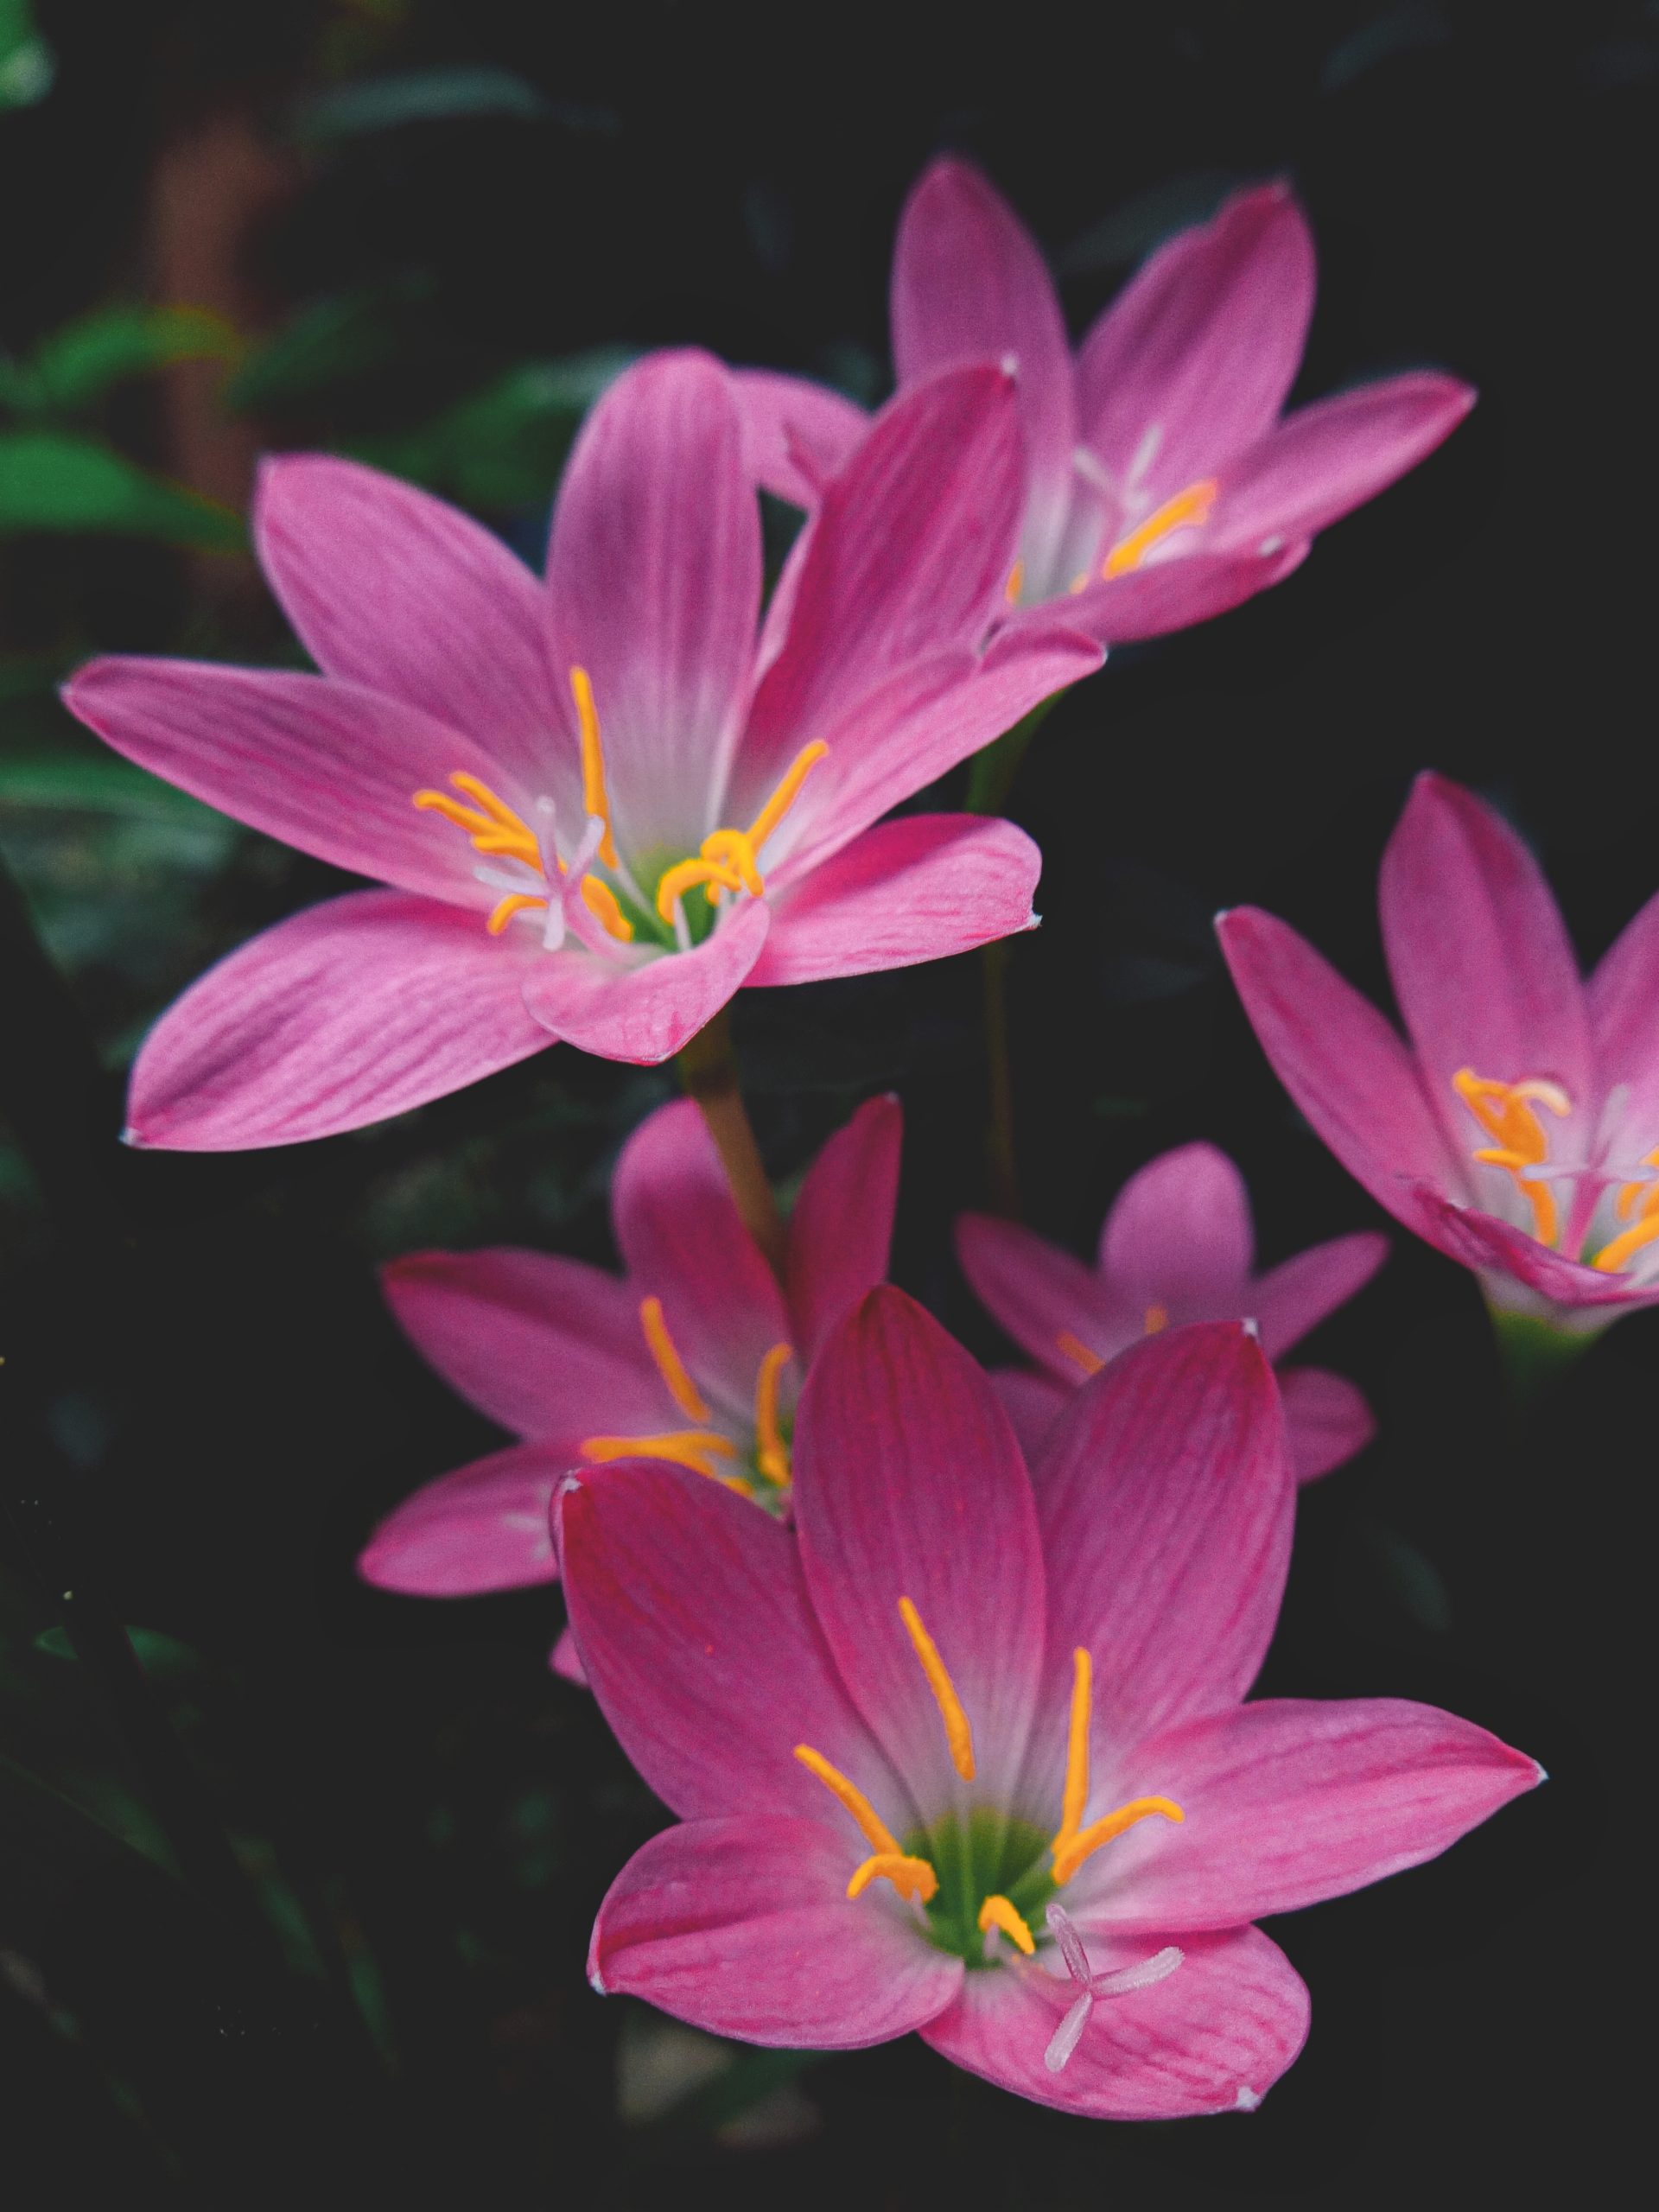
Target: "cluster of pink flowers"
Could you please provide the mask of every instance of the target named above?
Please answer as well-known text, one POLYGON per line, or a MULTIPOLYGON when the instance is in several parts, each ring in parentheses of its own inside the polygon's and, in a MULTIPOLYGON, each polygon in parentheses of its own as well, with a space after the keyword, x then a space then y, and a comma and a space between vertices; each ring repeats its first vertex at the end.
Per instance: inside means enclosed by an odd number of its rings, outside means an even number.
MULTIPOLYGON (((1243 1179, 1207 1143, 1153 1160, 1113 1204, 1092 1268, 1010 1221, 964 1212, 957 1247, 968 1283, 1032 1366, 989 1374, 886 1277, 900 1177, 899 1103, 864 1104, 807 1171, 779 1256, 758 1241, 696 1103, 663 1105, 623 1147, 611 1193, 622 1275, 525 1249, 409 1255, 385 1271, 391 1310, 424 1357, 515 1441, 425 1487, 372 1533, 360 1571, 384 1588, 440 1597, 562 1580, 569 1615, 552 1665, 592 1693, 639 1771, 677 1818, 620 1872, 594 1928, 589 1975, 704 2028, 759 2044, 849 2049, 907 2033, 1022 2095, 1094 2116, 1153 2119, 1254 2107, 1303 2044, 1308 1993, 1256 1920, 1353 1889, 1431 1857, 1541 1777, 1535 1761, 1452 1715, 1405 1701, 1249 1699, 1280 1611, 1298 1490, 1364 1447, 1373 1416, 1345 1377, 1281 1360, 1382 1264, 1382 1236, 1340 1236, 1257 1274, 1243 1179)), ((904 209, 892 279, 897 395, 874 416, 804 381, 675 352, 640 361, 595 405, 565 472, 541 580, 467 517, 369 468, 317 456, 269 463, 255 515, 260 557, 316 675, 105 658, 73 679, 69 706, 120 752, 257 829, 376 881, 277 925, 209 972, 159 1021, 133 1069, 129 1136, 143 1145, 231 1150, 326 1135, 405 1110, 562 1040, 613 1060, 660 1063, 690 1046, 737 991, 935 960, 1032 927, 1039 853, 1007 821, 893 810, 1099 664, 1106 645, 1193 624, 1284 578, 1322 530, 1426 456, 1473 401, 1451 378, 1412 373, 1281 414, 1299 365, 1315 286, 1308 226, 1287 188, 1249 190, 1156 253, 1073 353, 1038 248, 982 176, 940 161, 904 209), (758 488, 806 511, 793 550, 764 597, 758 488)), ((1469 792, 1424 777, 1383 861, 1382 930, 1408 1045, 1281 921, 1247 908, 1221 917, 1224 952, 1267 1057, 1319 1138, 1395 1219, 1477 1273, 1495 1308, 1582 1333, 1659 1294, 1659 899, 1583 983, 1551 898, 1521 842, 1469 792)))

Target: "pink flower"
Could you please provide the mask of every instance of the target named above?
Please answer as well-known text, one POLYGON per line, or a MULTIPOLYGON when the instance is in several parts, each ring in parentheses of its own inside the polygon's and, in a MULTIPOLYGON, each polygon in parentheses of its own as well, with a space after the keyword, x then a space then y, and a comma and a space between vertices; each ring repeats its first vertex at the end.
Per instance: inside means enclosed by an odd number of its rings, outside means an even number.
POLYGON ((211 970, 161 1020, 134 1068, 130 1134, 143 1144, 230 1150, 323 1135, 404 1110, 564 1039, 604 1057, 650 1064, 676 1052, 744 983, 775 985, 926 961, 1028 926, 1039 855, 1012 825, 956 817, 878 818, 1099 661, 1098 649, 1058 629, 979 648, 1013 556, 1022 490, 1016 402, 1007 374, 987 367, 938 377, 887 409, 824 496, 818 522, 756 637, 762 573, 759 517, 728 375, 706 356, 656 355, 622 376, 594 410, 567 467, 542 585, 488 532, 439 501, 355 464, 308 456, 266 464, 254 524, 265 571, 321 676, 122 658, 94 661, 67 688, 68 704, 119 751, 257 828, 391 887, 353 893, 286 920, 211 970))
MULTIPOLYGON (((395 1315, 421 1352, 463 1397, 522 1440, 425 1485, 380 1523, 358 1562, 365 1579, 383 1588, 441 1598, 524 1586, 556 1579, 548 1510, 560 1478, 581 1463, 645 1455, 689 1467, 780 1513, 791 1495, 791 1433, 802 1374, 833 1321, 886 1275, 897 1189, 902 1111, 892 1096, 868 1101, 823 1148, 805 1177, 791 1217, 782 1285, 742 1224, 717 1154, 696 1105, 678 1100, 652 1113, 623 1147, 612 1184, 613 1218, 624 1277, 571 1260, 519 1249, 414 1254, 391 1263, 382 1279, 395 1315)), ((562 1644, 555 1663, 570 1672, 569 1651, 562 1644)))
MULTIPOLYGON (((1234 1163, 1211 1144, 1194 1143, 1155 1158, 1128 1180, 1106 1216, 1094 1268, 1022 1227, 1000 1218, 969 1214, 957 1223, 957 1247, 963 1270, 982 1303, 1041 1370, 1006 1370, 991 1377, 1029 1454, 1080 1383, 1130 1345, 1171 1325, 1202 1320, 1252 1319, 1268 1358, 1275 1361, 1368 1281, 1387 1256, 1387 1239, 1369 1232, 1342 1237, 1309 1249, 1260 1276, 1253 1274, 1254 1236, 1248 1193, 1234 1163)), ((1295 1475, 1305 1483, 1341 1464, 1369 1443, 1376 1427, 1364 1398, 1345 1378, 1319 1368, 1291 1367, 1278 1374, 1295 1475)))
POLYGON ((1029 1474, 998 1401, 972 1359, 901 1293, 881 1287, 841 1321, 819 1352, 797 1409, 793 1534, 687 1470, 639 1460, 567 1478, 558 1503, 563 1567, 576 1643, 600 1704, 649 1786, 681 1820, 633 1857, 601 1906, 589 1958, 595 1986, 638 1995, 699 2027, 761 2044, 850 2049, 918 2031, 938 2051, 1022 2094, 1093 2116, 1152 2119, 1253 2107, 1301 2048, 1309 1999, 1290 1963, 1251 1921, 1353 1889, 1431 1857, 1541 1777, 1534 1762, 1454 1717, 1397 1700, 1242 1702, 1273 1634, 1286 1573, 1294 1503, 1271 1369, 1236 1324, 1173 1329, 1132 1348, 1074 1394, 1029 1474))
POLYGON ((1529 849, 1491 810, 1455 783, 1421 775, 1383 855, 1379 887, 1381 925, 1390 977, 1409 1044, 1285 924, 1255 908, 1237 908, 1219 918, 1220 941, 1246 1011, 1271 1065, 1319 1136, 1382 1206, 1425 1240, 1475 1271, 1494 1310, 1535 1316, 1578 1333, 1598 1330, 1626 1308, 1659 1300, 1659 896, 1648 903, 1584 982, 1558 909, 1529 849))
MULTIPOLYGON (((1303 352, 1315 290, 1314 247, 1305 216, 1282 182, 1239 193, 1207 224, 1182 233, 1155 251, 1071 355, 1058 299, 1034 240, 988 181, 968 162, 938 160, 916 184, 899 221, 892 277, 891 321, 899 389, 950 364, 1008 358, 1017 363, 1027 454, 1024 526, 1007 594, 1024 609, 1071 594, 1068 618, 1103 641, 1126 641, 1183 627, 1222 612, 1286 575, 1306 556, 1313 536, 1385 488, 1436 448, 1474 404, 1469 386, 1440 373, 1413 372, 1344 392, 1281 417, 1303 352)), ((862 414, 852 403, 794 377, 741 372, 752 465, 772 490, 805 506, 862 430, 862 414)))

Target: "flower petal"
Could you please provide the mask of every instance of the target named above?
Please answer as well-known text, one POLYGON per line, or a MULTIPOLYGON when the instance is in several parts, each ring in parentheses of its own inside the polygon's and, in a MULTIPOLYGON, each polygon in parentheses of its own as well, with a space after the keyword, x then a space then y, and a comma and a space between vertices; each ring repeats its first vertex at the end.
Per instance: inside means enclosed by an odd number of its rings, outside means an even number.
POLYGON ((1100 1890, 1096 1910, 1117 1929, 1224 1928, 1348 1892, 1433 1857, 1543 1777, 1535 1762, 1478 1727, 1433 1707, 1395 1699, 1328 1700, 1269 1700, 1188 1724, 1143 1745, 1124 1770, 1125 1787, 1156 1774, 1156 1789, 1174 1797, 1186 1814, 1182 1825, 1146 1821, 1113 1845, 1109 1887, 1100 1890))
POLYGON ((589 1686, 571 1630, 567 1625, 556 1640, 549 1656, 549 1668, 552 1673, 580 1688, 586 1688, 589 1686))
POLYGON ((568 703, 555 697, 546 661, 543 594, 535 575, 495 535, 448 504, 379 471, 327 454, 285 454, 262 462, 252 515, 255 543, 262 566, 301 642, 326 673, 380 693, 463 733, 509 769, 532 798, 553 790, 547 770, 563 749, 556 735, 569 722, 568 703))
POLYGON ((137 1145, 191 1150, 244 1150, 327 1135, 387 1118, 462 1087, 544 1048, 551 1039, 523 1007, 523 981, 532 954, 488 937, 475 917, 403 893, 365 891, 335 899, 280 922, 211 969, 163 1014, 143 1044, 131 1075, 127 1139, 137 1145))
POLYGON ((1323 1369, 1298 1367, 1277 1370, 1293 1471, 1299 1484, 1312 1481, 1346 1462, 1371 1441, 1376 1424, 1363 1394, 1347 1378, 1323 1369))
POLYGON ((1638 1275, 1600 1270, 1565 1257, 1509 1222, 1471 1207, 1458 1206, 1426 1191, 1420 1193, 1425 1216, 1421 1234, 1440 1250, 1479 1274, 1488 1301, 1500 1310, 1536 1311, 1535 1299, 1514 1295, 1514 1285, 1565 1308, 1611 1306, 1659 1300, 1659 1287, 1638 1275))
POLYGON ((536 1021, 553 1034, 599 1058, 655 1065, 678 1052, 731 998, 749 976, 765 942, 771 912, 765 900, 746 901, 700 945, 687 953, 663 953, 635 962, 597 957, 573 945, 539 960, 525 977, 524 1002, 536 1021))
POLYGON ((1103 581, 1099 576, 1062 601, 1019 611, 1007 626, 1019 631, 1046 612, 1051 621, 1062 609, 1068 626, 1109 646, 1168 634, 1223 614, 1284 579, 1301 564, 1310 549, 1310 540, 1294 541, 1271 555, 1173 550, 1168 557, 1147 561, 1139 568, 1103 581))
POLYGON ((381 1520, 358 1560, 358 1573, 374 1586, 413 1595, 446 1597, 494 1592, 552 1581, 558 1576, 549 1522, 552 1496, 571 1463, 563 1454, 540 1445, 518 1445, 481 1459, 423 1486, 381 1520))
POLYGON ((1310 2009, 1307 1991, 1277 1946, 1255 1928, 1224 1934, 1119 1940, 1089 1930, 1090 1964, 1097 1973, 1140 1963, 1170 1940, 1184 1955, 1175 1972, 1147 1987, 1097 2001, 1071 2056, 1058 2074, 1047 2070, 1044 2053, 1077 1991, 1071 1980, 1036 1968, 966 1974, 957 2002, 921 2030, 924 2040, 952 2063, 1035 2101, 1090 2118, 1128 2120, 1165 2120, 1254 2107, 1298 2055, 1306 2039, 1310 2009))
POLYGON ((1171 1319, 1242 1318, 1254 1253, 1254 1230, 1244 1179, 1233 1162, 1214 1145, 1195 1142, 1166 1153, 1145 1165, 1124 1185, 1105 1219, 1100 1242, 1100 1270, 1134 1312, 1160 1306, 1171 1319))
POLYGON ((816 508, 826 481, 843 467, 870 423, 865 410, 842 394, 804 378, 760 369, 741 369, 730 372, 741 420, 745 466, 753 480, 779 498, 806 510, 816 508))
POLYGON ((824 1145, 807 1172, 789 1221, 785 1278, 797 1347, 804 1363, 811 1360, 830 1326, 868 1290, 886 1280, 897 1202, 903 1116, 898 1096, 890 1093, 868 1101, 824 1145))
POLYGON ((912 965, 952 955, 1033 926, 1033 899, 1041 867, 1041 855, 1027 836, 1011 823, 972 817, 912 815, 868 830, 778 898, 772 936, 747 981, 754 986, 774 986, 912 965))
POLYGON ((1004 1369, 990 1370, 989 1380, 1011 1421, 1028 1466, 1039 1457, 1058 1415, 1069 1401, 1072 1389, 1044 1375, 1020 1370, 1004 1369))
POLYGON ((641 1847, 613 1883, 600 1910, 590 1948, 589 1974, 606 1993, 626 1993, 706 2031, 765 2046, 836 2050, 867 2047, 921 2027, 950 2003, 963 1980, 963 1962, 931 1946, 880 1881, 855 1901, 846 1898, 849 1859, 821 1823, 772 1817, 700 1821, 665 1831, 641 1847))
POLYGON ((1265 1355, 1276 1362, 1318 1324, 1357 1293, 1373 1277, 1389 1255, 1389 1239, 1373 1232, 1360 1232, 1320 1243, 1267 1271, 1246 1289, 1241 1310, 1256 1320, 1265 1355))
POLYGON ((854 1700, 926 1808, 935 1813, 960 1796, 943 1719, 899 1608, 908 1598, 937 1648, 971 1725, 976 1768, 992 1802, 1014 1783, 1043 1655, 1044 1570, 1028 1478, 1007 1420, 979 1366, 924 1310, 896 1289, 878 1287, 831 1332, 809 1376, 798 1407, 794 1441, 795 1507, 801 1554, 813 1607, 854 1700))
POLYGON ((955 1242, 960 1266, 976 1297, 1010 1338, 1058 1382, 1072 1386, 1084 1379, 1085 1370, 1060 1348, 1059 1338, 1069 1334, 1080 1339, 1099 1358, 1109 1357, 1139 1333, 1139 1323, 1115 1307, 1097 1274, 1083 1262, 1019 1224, 976 1213, 958 1217, 955 1242))
POLYGON ((1599 1083, 1604 1096, 1621 1084, 1628 1090, 1622 1126, 1629 1132, 1629 1148, 1637 1155, 1651 1148, 1659 1133, 1659 1029, 1652 1013, 1659 1002, 1659 894, 1656 894, 1636 915, 1594 969, 1586 989, 1599 1083))

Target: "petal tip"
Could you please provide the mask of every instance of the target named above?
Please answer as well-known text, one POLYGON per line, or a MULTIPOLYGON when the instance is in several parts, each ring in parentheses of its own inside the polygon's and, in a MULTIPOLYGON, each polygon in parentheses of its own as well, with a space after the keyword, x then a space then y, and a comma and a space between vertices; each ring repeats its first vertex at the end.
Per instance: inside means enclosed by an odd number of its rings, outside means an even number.
POLYGON ((1246 2084, 1240 2084, 1237 2089, 1232 2109, 1246 2112, 1254 2112, 1259 2108, 1263 2101, 1262 2095, 1246 2084))

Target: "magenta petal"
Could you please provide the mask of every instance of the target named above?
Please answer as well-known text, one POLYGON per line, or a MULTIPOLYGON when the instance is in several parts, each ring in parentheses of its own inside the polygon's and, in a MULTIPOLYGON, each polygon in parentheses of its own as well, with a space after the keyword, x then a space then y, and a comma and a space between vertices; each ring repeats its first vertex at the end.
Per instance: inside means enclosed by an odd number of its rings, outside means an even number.
POLYGON ((1535 1311, 1535 1300, 1506 1295, 1505 1278, 1544 1299, 1567 1308, 1607 1306, 1659 1300, 1659 1286, 1636 1285, 1628 1275, 1600 1270, 1567 1258, 1544 1245, 1519 1227, 1476 1209, 1457 1206, 1427 1192, 1421 1193, 1425 1217, 1421 1233, 1439 1249, 1480 1274, 1490 1301, 1500 1309, 1511 1306, 1523 1311, 1535 1311))
POLYGON ((1259 1346, 1242 1325, 1213 1323, 1169 1330, 1128 1349, 1073 1395, 1033 1471, 1049 1580, 1048 1676, 1028 1773, 1061 1772, 1074 1649, 1086 1648, 1093 1659, 1094 1733, 1099 1766, 1154 1729, 1236 1701, 1252 1683, 1274 1631, 1288 1562, 1294 1500, 1277 1389, 1259 1346))
POLYGON ((911 1802, 850 1703, 814 1620, 794 1535, 777 1521, 719 1483, 663 1461, 620 1460, 573 1478, 558 1500, 560 1552, 571 1626, 590 1685, 629 1758, 654 1792, 685 1819, 726 1814, 802 1818, 847 1843, 842 1885, 869 1849, 855 1823, 793 1753, 804 1742, 855 1781, 897 1835, 914 1821, 911 1802))
POLYGON ((432 786, 445 791, 458 769, 478 776, 512 804, 530 804, 480 747, 414 706, 328 677, 179 661, 111 656, 87 664, 63 693, 69 709, 123 755, 233 817, 332 864, 452 903, 488 910, 499 895, 474 880, 474 856, 463 833, 437 813, 412 804, 416 791, 432 786))
POLYGON ((959 1795, 944 1725, 899 1607, 907 1597, 938 1649, 972 1726, 976 1770, 990 1802, 1013 1787, 1039 1682, 1044 1618, 1044 1570, 1029 1481, 1009 1425, 982 1370, 925 1311, 899 1292, 882 1287, 839 1324, 820 1351, 798 1405, 794 1446, 796 1520, 811 1602, 852 1696, 900 1770, 934 1811, 959 1795))
POLYGON ((552 1040, 525 1013, 521 995, 530 955, 486 934, 477 917, 400 893, 368 891, 342 896, 279 923, 211 969, 165 1013, 146 1039, 133 1068, 128 1104, 130 1142, 190 1150, 245 1150, 327 1135, 389 1117, 467 1084, 544 1048, 552 1040))
POLYGON ((886 1279, 897 1201, 903 1117, 899 1099, 891 1094, 869 1100, 824 1144, 804 1178, 789 1222, 785 1276, 797 1347, 804 1362, 810 1362, 830 1327, 868 1291, 886 1279))
POLYGON ((988 1216, 967 1214, 957 1218, 955 1244, 961 1268, 976 1297, 1014 1342, 1062 1382, 1074 1385, 1084 1379, 1086 1370, 1059 1348, 1062 1335, 1075 1336, 1102 1358, 1116 1351, 1131 1332, 1127 1316, 1114 1312, 1100 1279, 1085 1263, 1020 1224, 988 1216))
POLYGON ((1007 626, 1016 631, 1046 611, 1050 620, 1063 610, 1067 625, 1109 646, 1165 635, 1227 613, 1290 575, 1306 556, 1310 542, 1300 538, 1266 556, 1255 552, 1219 555, 1185 550, 1104 581, 1099 577, 1065 599, 1022 611, 1007 626))
POLYGON ((1039 1459, 1058 1415, 1071 1398, 1071 1388, 1044 1375, 1020 1370, 991 1370, 989 1379, 1012 1424, 1028 1466, 1039 1459))
POLYGON ((1543 1777, 1535 1762, 1476 1726, 1431 1707, 1398 1699, 1332 1700, 1271 1700, 1192 1723, 1145 1744, 1121 1770, 1125 1796, 1134 1796, 1148 1777, 1184 1808, 1183 1824, 1145 1822, 1113 1847, 1116 1861, 1101 1887, 1096 1910, 1118 1930, 1223 1928, 1345 1893, 1433 1857, 1543 1777))
POLYGON ((1305 1986, 1275 1944, 1258 1929, 1245 1928, 1220 1936, 1183 1934, 1121 1940, 1090 1929, 1085 1939, 1090 1967, 1098 1974, 1140 1963, 1170 1941, 1184 1952, 1175 1972, 1147 1987, 1097 2001, 1071 2056, 1058 2074, 1047 2069, 1044 2054, 1077 1989, 1071 1980, 1038 1967, 966 1974, 957 2002, 921 2030, 925 2041, 953 2063, 1024 2097, 1086 2117, 1124 2120, 1164 2120, 1253 2108, 1299 2054, 1308 2031, 1309 1999, 1305 1986))
POLYGON ((1299 1484, 1313 1481, 1345 1462, 1365 1446, 1376 1434, 1376 1423, 1363 1394, 1347 1378, 1320 1368, 1279 1369, 1278 1378, 1293 1471, 1299 1484))
POLYGON ((468 1252, 429 1251, 401 1256, 381 1271, 382 1290, 397 1320, 422 1355, 455 1390, 491 1418, 521 1436, 563 1446, 598 1433, 643 1433, 672 1425, 677 1417, 639 1325, 639 1290, 600 1269, 572 1259, 507 1247, 468 1252))
POLYGON ((1141 1314, 1156 1306, 1182 1318, 1227 1318, 1243 1314, 1254 1252, 1254 1230, 1244 1180, 1234 1163, 1215 1146, 1200 1142, 1178 1147, 1150 1161, 1127 1181, 1106 1217, 1100 1242, 1100 1270, 1130 1309, 1141 1314))
POLYGON ((536 576, 491 532, 449 505, 397 479, 352 461, 316 454, 267 458, 260 468, 252 526, 260 562, 300 640, 325 672, 382 693, 467 734, 538 795, 564 719, 548 677, 542 592, 536 576))
POLYGON ((567 1626, 557 1637, 549 1656, 549 1668, 553 1674, 579 1688, 588 1688, 588 1680, 571 1630, 567 1626))
POLYGON ((571 1464, 564 1455, 538 1445, 519 1445, 486 1457, 423 1486, 380 1522, 357 1561, 362 1579, 380 1588, 416 1595, 448 1598, 526 1586, 557 1579, 549 1517, 553 1493, 571 1464))
POLYGON ((866 411, 844 396, 805 378, 765 370, 744 369, 730 372, 741 420, 745 466, 753 480, 779 498, 809 511, 817 506, 825 482, 842 467, 869 425, 866 411))
POLYGON ((1218 938, 1247 1014, 1271 1066, 1316 1133, 1344 1166, 1389 1211, 1419 1233, 1425 1233, 1425 1209, 1415 1185, 1459 1192, 1467 1187, 1461 1164, 1453 1162, 1423 1089, 1416 1061, 1386 1020, 1287 925, 1257 909, 1242 906, 1218 918, 1218 938))
POLYGON ((1587 985, 1588 1007, 1599 1083, 1604 1096, 1618 1084, 1628 1088, 1624 1122, 1637 1154, 1651 1148, 1652 1136, 1643 1133, 1659 1130, 1659 1027, 1653 1016, 1659 1001, 1659 894, 1655 894, 1635 916, 1595 968, 1587 985))
POLYGON ((526 974, 523 998, 529 1013, 544 1030, 598 1057, 641 1065, 658 1065, 680 1050, 726 1004, 749 976, 766 939, 771 913, 765 900, 746 901, 701 944, 688 953, 666 953, 632 961, 595 956, 572 944, 538 961, 526 974))
POLYGON ((1257 1324, 1264 1351, 1270 1359, 1278 1360, 1317 1325, 1368 1283, 1389 1255, 1388 1238, 1373 1232, 1359 1232, 1315 1246, 1264 1273, 1245 1292, 1242 1307, 1257 1324))
POLYGON ((850 1902, 844 1894, 855 1859, 822 1823, 772 1816, 700 1821, 660 1833, 635 1854, 610 1888, 595 1923, 589 1957, 589 1975, 605 1993, 629 1993, 703 2030, 765 2047, 860 2049, 920 2028, 949 2004, 963 1980, 963 1962, 932 1946, 882 1882, 850 1902))
POLYGON ((1274 423, 1298 371, 1313 301, 1315 274, 1313 241, 1302 212, 1285 185, 1274 183, 1237 194, 1209 223, 1179 234, 1154 253, 1088 334, 1079 351, 1077 371, 1081 435, 1116 480, 1128 480, 1148 444, 1140 479, 1149 507, 1155 507, 1264 435, 1274 423))

